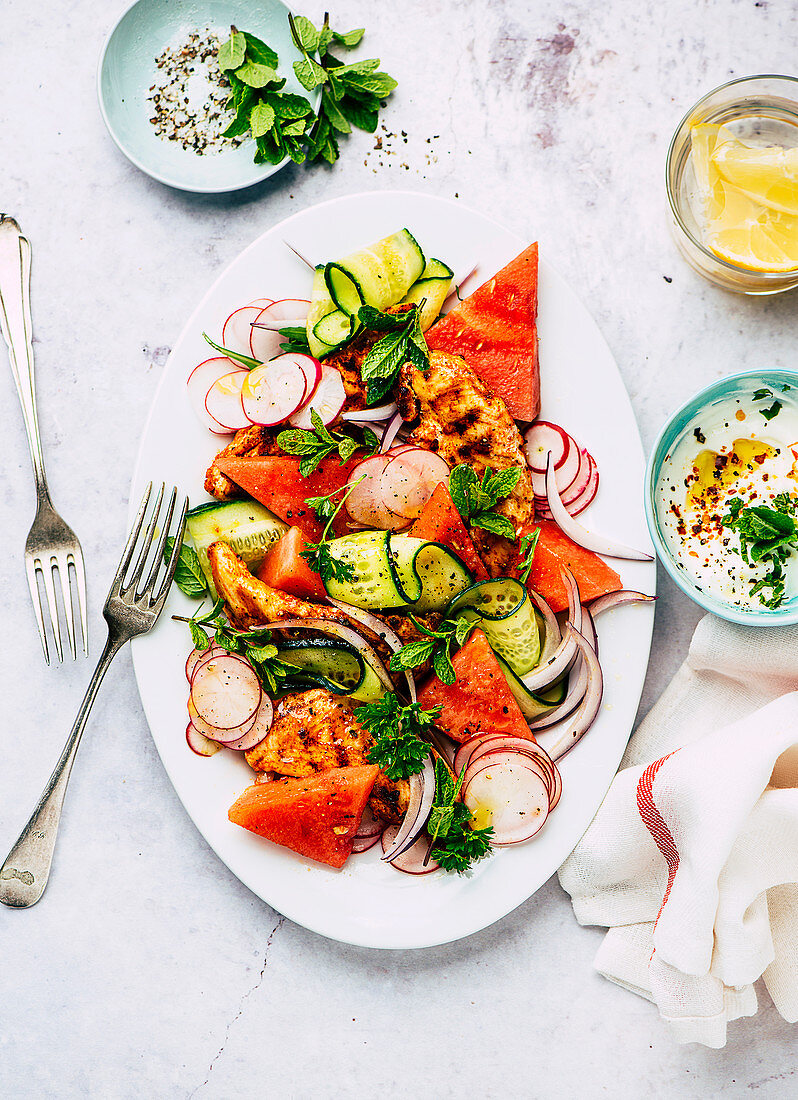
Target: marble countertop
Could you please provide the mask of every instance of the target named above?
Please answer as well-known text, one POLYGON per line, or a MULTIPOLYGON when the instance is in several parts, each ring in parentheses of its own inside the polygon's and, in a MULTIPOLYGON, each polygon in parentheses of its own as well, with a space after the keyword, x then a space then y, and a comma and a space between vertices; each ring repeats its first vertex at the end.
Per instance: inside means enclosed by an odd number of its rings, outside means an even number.
MULTIPOLYGON (((734 76, 794 70, 798 33, 792 0, 729 0, 724 4, 494 0, 405 0, 401 7, 340 0, 334 14, 343 26, 368 25, 365 45, 401 83, 384 116, 388 130, 407 134, 376 149, 374 136, 357 133, 333 170, 289 167, 261 186, 226 198, 178 194, 153 182, 123 159, 103 129, 95 98, 95 61, 117 4, 47 0, 37 5, 6 5, 0 53, 1 208, 19 218, 34 247, 33 301, 41 423, 54 499, 82 540, 88 568, 93 653, 101 639, 100 609, 125 527, 128 486, 141 429, 171 346, 200 294, 248 242, 275 222, 315 201, 362 190, 408 188, 459 199, 494 216, 542 248, 593 312, 618 361, 648 449, 667 413, 698 387, 731 370, 795 363, 796 297, 749 301, 712 288, 685 266, 669 238, 662 178, 666 144, 684 110, 705 91, 734 76)), ((733 1023, 723 1052, 673 1045, 651 1005, 597 977, 591 966, 602 932, 578 927, 556 878, 498 925, 457 944, 413 953, 380 952, 334 944, 289 923, 249 893, 211 853, 178 802, 149 737, 126 652, 117 662, 97 703, 73 774, 49 893, 34 910, 0 912, 0 1094, 18 1097, 232 1097, 254 1089, 267 1096, 531 1096, 594 1097, 644 1093, 653 1097, 786 1096, 795 1072, 795 1029, 780 1020, 763 990, 759 1016, 733 1023)), ((0 356, 0 400, 6 408, 0 512, 6 633, 0 845, 10 846, 48 776, 89 676, 88 661, 45 670, 24 581, 21 553, 34 505, 22 420, 3 352, 0 356)), ((653 650, 641 711, 649 708, 682 660, 699 612, 662 574, 653 650)))

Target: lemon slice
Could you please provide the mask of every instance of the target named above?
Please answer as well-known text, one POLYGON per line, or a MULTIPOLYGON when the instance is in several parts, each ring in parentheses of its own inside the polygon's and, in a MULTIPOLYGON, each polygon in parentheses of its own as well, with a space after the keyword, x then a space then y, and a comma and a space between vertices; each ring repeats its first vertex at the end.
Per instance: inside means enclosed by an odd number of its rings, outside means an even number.
POLYGON ((749 197, 768 208, 798 217, 798 148, 787 149, 779 146, 757 149, 746 146, 737 141, 720 140, 716 145, 712 154, 712 160, 721 176, 749 197))
MULTIPOLYGON (((692 158, 697 188, 702 208, 700 213, 704 243, 721 258, 738 266, 761 272, 777 272, 790 271, 798 268, 798 215, 768 206, 747 189, 743 190, 728 179, 719 169, 718 160, 726 165, 734 160, 732 149, 745 150, 746 154, 767 153, 772 157, 773 149, 753 150, 741 144, 726 127, 702 123, 691 129, 692 158)), ((749 183, 752 178, 750 172, 746 178, 749 183)))

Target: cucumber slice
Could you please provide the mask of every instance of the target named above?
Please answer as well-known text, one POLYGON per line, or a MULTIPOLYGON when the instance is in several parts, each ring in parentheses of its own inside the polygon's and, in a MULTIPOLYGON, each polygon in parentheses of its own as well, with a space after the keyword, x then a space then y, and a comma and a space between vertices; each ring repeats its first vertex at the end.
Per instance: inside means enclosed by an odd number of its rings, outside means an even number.
POLYGON ((420 279, 415 282, 403 299, 403 303, 419 304, 423 300, 424 304, 419 313, 419 323, 422 331, 426 331, 436 320, 451 289, 453 274, 452 270, 440 260, 431 259, 426 265, 420 279))
POLYGON ((288 530, 288 525, 256 501, 212 502, 201 505, 188 512, 186 525, 212 594, 216 597, 208 555, 208 548, 214 541, 225 541, 249 567, 257 566, 263 560, 269 547, 288 530))
POLYGON ((330 542, 330 554, 338 560, 351 565, 355 573, 353 579, 348 581, 328 580, 325 585, 329 596, 371 611, 411 606, 417 611, 442 610, 456 594, 470 587, 473 577, 458 556, 445 546, 404 535, 368 531, 345 536, 330 542))
POLYGON ((311 684, 362 702, 374 702, 384 695, 384 689, 374 670, 355 648, 342 640, 330 638, 312 639, 290 639, 278 644, 278 659, 297 667, 300 671, 289 679, 296 685, 311 684))
POLYGON ((542 697, 531 692, 527 689, 523 682, 515 673, 509 665, 500 655, 496 653, 496 659, 505 675, 511 691, 524 717, 530 721, 549 712, 557 704, 542 701, 542 697))
POLYGON ((405 228, 340 260, 328 263, 325 268, 325 279, 328 292, 338 308, 353 315, 364 303, 381 310, 399 302, 422 273, 425 266, 424 254, 412 234, 405 228))
POLYGON ((355 325, 355 318, 341 310, 336 310, 326 315, 314 326, 313 333, 319 343, 331 348, 337 347, 352 336, 355 325))
POLYGON ((402 607, 413 601, 408 599, 407 594, 399 584, 389 551, 389 532, 367 531, 344 536, 331 541, 329 545, 330 554, 337 560, 351 565, 354 571, 353 579, 341 581, 331 579, 324 583, 327 591, 331 597, 365 609, 381 609, 402 607))
POLYGON ((410 594, 417 593, 413 604, 416 611, 442 610, 457 595, 472 585, 472 575, 459 557, 447 547, 435 542, 429 542, 406 535, 392 535, 389 541, 390 551, 403 589, 410 594))
POLYGON ((311 294, 311 302, 306 321, 306 332, 311 353, 316 359, 321 359, 333 349, 333 345, 327 343, 315 336, 315 329, 318 323, 326 316, 336 310, 335 304, 330 296, 326 285, 323 265, 319 265, 315 270, 311 294))
POLYGON ((481 620, 480 624, 493 650, 506 661, 510 668, 519 676, 524 675, 537 665, 540 655, 540 632, 533 605, 524 587, 519 581, 509 578, 500 578, 477 583, 454 599, 447 610, 447 617, 452 617, 465 608, 471 608, 479 614, 481 620))

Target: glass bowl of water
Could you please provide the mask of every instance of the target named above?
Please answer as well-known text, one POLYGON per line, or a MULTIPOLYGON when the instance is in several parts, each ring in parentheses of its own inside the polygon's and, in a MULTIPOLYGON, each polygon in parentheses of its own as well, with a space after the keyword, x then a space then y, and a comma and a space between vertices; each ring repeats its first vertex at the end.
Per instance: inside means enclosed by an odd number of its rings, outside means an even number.
POLYGON ((761 75, 731 81, 714 90, 697 102, 682 119, 671 141, 666 160, 666 183, 673 235, 680 252, 692 267, 715 284, 729 290, 751 295, 770 295, 798 287, 798 264, 792 269, 766 270, 767 263, 754 267, 725 258, 709 246, 702 220, 702 205, 705 200, 694 154, 694 129, 707 124, 718 127, 751 150, 798 150, 798 78, 775 75, 761 75))

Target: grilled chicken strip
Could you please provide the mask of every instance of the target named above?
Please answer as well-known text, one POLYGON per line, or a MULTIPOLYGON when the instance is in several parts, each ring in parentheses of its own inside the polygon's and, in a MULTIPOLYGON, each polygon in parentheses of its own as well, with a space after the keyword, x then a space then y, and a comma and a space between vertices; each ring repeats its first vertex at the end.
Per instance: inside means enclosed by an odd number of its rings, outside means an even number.
POLYGON ((228 457, 258 457, 284 454, 275 441, 279 429, 260 426, 254 426, 237 431, 231 443, 217 454, 207 471, 204 486, 207 493, 221 501, 238 499, 247 495, 238 485, 223 474, 218 464, 219 460, 228 457))
MULTIPOLYGON (((356 721, 349 702, 323 689, 313 689, 283 697, 276 705, 273 724, 265 740, 245 754, 250 765, 257 771, 270 771, 282 776, 302 777, 334 768, 360 765, 368 762, 367 753, 373 742, 372 736, 356 721)), ((393 823, 400 822, 407 808, 410 784, 404 780, 393 782, 380 773, 375 783, 369 802, 374 813, 384 820, 393 823)))
MULTIPOLYGON (((450 465, 469 464, 480 477, 488 466, 493 472, 515 466, 522 472, 513 494, 497 506, 496 511, 508 517, 517 530, 534 519, 534 493, 523 448, 523 439, 507 407, 469 367, 461 357, 433 351, 430 357, 430 370, 425 374, 408 362, 401 368, 395 392, 398 408, 403 418, 412 424, 409 440, 440 454, 450 465)), ((491 576, 499 576, 507 570, 517 555, 512 542, 473 527, 471 534, 491 576)))

